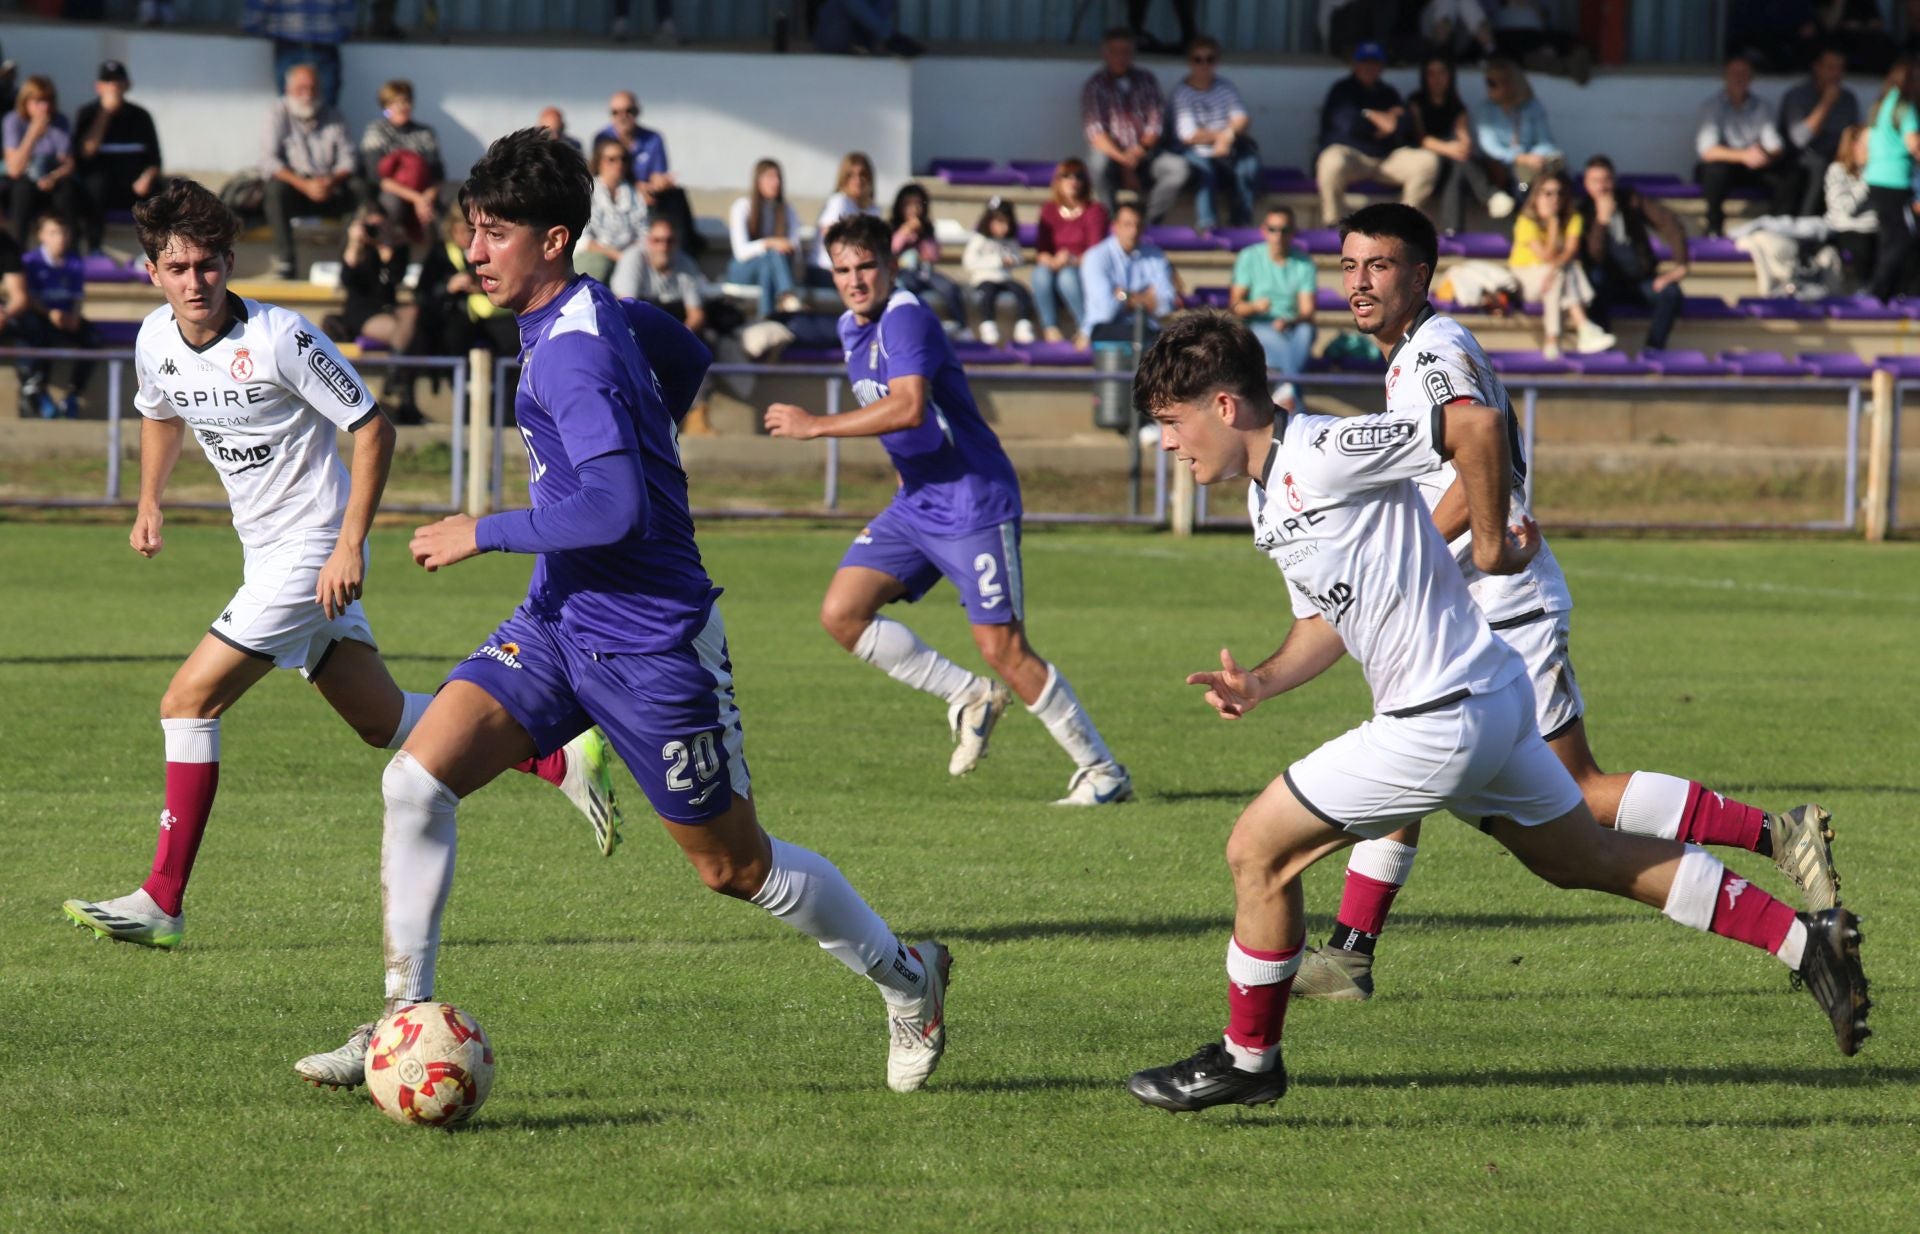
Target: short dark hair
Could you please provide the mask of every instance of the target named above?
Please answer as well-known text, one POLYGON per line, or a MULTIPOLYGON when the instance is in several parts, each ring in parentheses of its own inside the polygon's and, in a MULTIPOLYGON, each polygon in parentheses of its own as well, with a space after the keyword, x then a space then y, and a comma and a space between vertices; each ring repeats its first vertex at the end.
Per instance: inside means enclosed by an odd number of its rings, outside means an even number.
POLYGON ((1583 167, 1583 171, 1598 168, 1603 168, 1612 174, 1616 172, 1615 165, 1609 156, 1602 154, 1593 154, 1586 162, 1583 167))
POLYGON ((1171 316, 1140 362, 1133 384, 1134 407, 1146 417, 1158 410, 1191 403, 1222 389, 1238 394, 1257 407, 1271 407, 1264 349, 1248 327, 1232 314, 1218 311, 1191 311, 1171 316))
POLYGON ((1375 203, 1353 212, 1340 221, 1339 235, 1343 245, 1348 235, 1356 233, 1373 238, 1390 237, 1400 240, 1411 252, 1416 261, 1424 262, 1431 270, 1437 266, 1438 240, 1434 225, 1428 217, 1416 208, 1400 203, 1375 203))
POLYGON ((1125 41, 1131 44, 1135 41, 1134 31, 1125 26, 1113 26, 1105 30, 1102 36, 1102 44, 1118 41, 1125 41))
POLYGON ((181 240, 214 254, 230 253, 240 229, 239 219, 212 191, 191 179, 175 178, 160 192, 136 204, 133 209, 138 241, 149 259, 156 262, 174 239, 181 240))
POLYGON ((1143 206, 1135 195, 1126 195, 1117 197, 1112 213, 1112 219, 1117 220, 1119 215, 1124 211, 1130 211, 1139 216, 1144 224, 1146 218, 1143 206))
POLYGON ((892 259, 891 232, 887 222, 872 214, 858 213, 844 216, 829 226, 822 240, 822 247, 830 259, 834 250, 843 246, 867 252, 889 265, 892 259))
POLYGON ((590 218, 593 180, 581 151, 553 137, 547 129, 532 126, 497 139, 472 169, 458 196, 461 209, 470 222, 475 211, 504 222, 528 225, 543 233, 554 226, 564 227, 569 234, 565 252, 570 257, 590 218))

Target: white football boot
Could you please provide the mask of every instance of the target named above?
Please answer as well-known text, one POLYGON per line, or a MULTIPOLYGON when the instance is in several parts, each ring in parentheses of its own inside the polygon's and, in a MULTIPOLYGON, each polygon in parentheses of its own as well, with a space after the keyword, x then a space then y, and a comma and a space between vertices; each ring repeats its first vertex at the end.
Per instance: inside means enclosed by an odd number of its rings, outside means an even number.
POLYGON ((950 731, 956 745, 949 762, 949 775, 960 776, 970 773, 986 754, 991 731, 1010 706, 1011 696, 1006 687, 997 680, 977 677, 975 687, 961 702, 950 706, 948 716, 950 731))
POLYGON ((610 767, 610 746, 597 726, 582 733, 565 745, 566 765, 560 789, 590 822, 596 843, 603 856, 610 856, 619 841, 619 828, 623 820, 616 803, 610 767))
POLYGON ((1129 801, 1133 796, 1133 788, 1129 774, 1124 766, 1114 761, 1104 764, 1077 769, 1071 778, 1067 795, 1052 804, 1062 806, 1090 807, 1129 801))
POLYGON ((887 1085, 893 1091, 903 1093, 915 1091, 922 1087, 937 1067, 943 1055, 946 1043, 944 1003, 952 962, 949 950, 937 941, 927 940, 910 949, 925 967, 927 988, 923 998, 905 1008, 889 1007, 889 1050, 887 1068, 887 1085))
POLYGON ((117 899, 96 903, 76 899, 64 901, 63 909, 76 925, 92 929, 97 938, 128 942, 159 949, 173 949, 182 941, 184 914, 171 915, 164 912, 143 888, 117 899))
POLYGON ((296 1074, 316 1087, 324 1085, 332 1089, 356 1087, 364 1083, 366 1058, 370 1041, 377 1026, 373 1022, 356 1027, 342 1046, 334 1050, 307 1056, 294 1063, 296 1074))

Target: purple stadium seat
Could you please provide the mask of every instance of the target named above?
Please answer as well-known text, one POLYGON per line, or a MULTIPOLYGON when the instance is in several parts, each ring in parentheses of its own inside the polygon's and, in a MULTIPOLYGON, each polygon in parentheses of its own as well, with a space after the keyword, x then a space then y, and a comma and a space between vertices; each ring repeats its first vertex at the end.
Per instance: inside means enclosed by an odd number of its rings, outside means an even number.
POLYGON ((1028 187, 1045 188, 1051 185, 1057 163, 1038 160, 1010 160, 1009 166, 1015 175, 1028 187))
POLYGON ((1721 354, 1721 360, 1731 365, 1739 375, 1749 377, 1800 377, 1816 375, 1812 365, 1796 360, 1788 360, 1778 352, 1764 351, 1749 352, 1743 351, 1726 351, 1721 354))
POLYGON ((1225 247, 1214 235, 1202 235, 1189 226, 1163 225, 1149 226, 1145 231, 1145 238, 1169 252, 1217 251, 1225 247))
POLYGON ((844 363, 845 357, 841 350, 829 348, 789 347, 780 355, 781 363, 798 364, 837 364, 844 363))
POLYGON ((1875 297, 1864 293, 1856 296, 1831 298, 1822 302, 1830 319, 1838 321, 1851 320, 1883 321, 1892 320, 1902 320, 1912 315, 1912 309, 1898 301, 1891 303, 1883 303, 1875 297))
POLYGON ((1092 364, 1092 351, 1076 349, 1071 342, 1048 343, 1044 342, 1024 346, 1022 349, 1030 365, 1054 367, 1086 367, 1092 364))
POLYGON ((1223 309, 1230 304, 1231 288, 1227 286, 1196 287, 1189 296, 1189 307, 1204 307, 1223 309))
POLYGON ((1263 192, 1281 194, 1317 194, 1317 185, 1311 174, 1295 167, 1268 167, 1261 170, 1258 186, 1263 192))
POLYGON ((1681 314, 1682 319, 1697 320, 1717 320, 1742 319, 1749 315, 1743 308, 1728 304, 1723 298, 1712 296, 1685 296, 1681 314))
POLYGON ((1698 185, 1680 181, 1674 178, 1669 180, 1635 185, 1644 197, 1663 199, 1686 198, 1696 198, 1702 194, 1698 185))
POLYGON ((1679 349, 1660 351, 1648 349, 1641 353, 1641 359, 1661 375, 1679 377, 1701 377, 1724 376, 1734 373, 1732 366, 1706 357, 1702 351, 1679 349))
POLYGON ((1020 186, 1022 182, 1014 172, 1006 168, 993 167, 984 169, 968 170, 951 169, 940 172, 941 179, 950 185, 961 186, 1006 187, 1020 186))
POLYGON ((1017 223, 1017 237, 1021 245, 1028 248, 1036 247, 1038 237, 1038 222, 1034 223, 1017 223))
POLYGON ((1329 310, 1333 311, 1346 310, 1349 306, 1345 293, 1338 288, 1322 287, 1315 291, 1315 306, 1317 310, 1329 310))
POLYGON ((1565 361, 1549 359, 1537 350, 1527 351, 1508 350, 1488 352, 1488 356, 1497 372, 1509 374, 1562 374, 1574 371, 1574 367, 1565 361))
POLYGON ((1320 228, 1300 231, 1296 237, 1296 243, 1312 256, 1329 255, 1338 255, 1341 250, 1341 244, 1337 228, 1320 228))
POLYGON ((1640 188, 1650 185, 1683 183, 1682 178, 1672 173, 1619 173, 1616 178, 1619 184, 1640 188))
POLYGON ((1654 367, 1623 352, 1610 351, 1584 355, 1572 355, 1565 358, 1576 371, 1586 375, 1611 376, 1638 376, 1651 374, 1656 371, 1654 367))
POLYGON ((1249 246, 1263 243, 1265 239, 1263 231, 1257 227, 1230 227, 1218 229, 1214 234, 1215 238, 1228 249, 1236 252, 1249 246))
POLYGON ((369 336, 361 335, 355 338, 355 343, 362 354, 377 353, 383 353, 390 350, 389 342, 369 336))
POLYGON ((1792 320, 1820 320, 1826 317, 1827 309, 1824 303, 1800 301, 1794 297, 1742 297, 1738 307, 1749 316, 1759 319, 1792 320))
POLYGON ((138 320, 110 320, 93 322, 98 329, 103 346, 124 348, 132 346, 136 340, 142 321, 138 320))
POLYGON ((994 160, 983 158, 935 158, 928 163, 930 173, 939 177, 949 171, 958 171, 967 172, 988 170, 994 166, 994 160))
POLYGON ((147 281, 144 270, 124 264, 102 254, 94 254, 82 258, 83 276, 88 283, 126 283, 147 281))
POLYGON ((1823 377, 1857 379, 1869 377, 1874 367, 1872 363, 1852 353, 1801 353, 1800 360, 1811 365, 1816 375, 1823 377))
POLYGON ((977 341, 957 341, 953 344, 956 357, 963 366, 984 366, 1022 364, 1026 362, 1025 354, 1013 348, 990 345, 977 341))
POLYGON ((1901 380, 1909 380, 1920 378, 1920 356, 1881 356, 1872 361, 1875 368, 1888 370, 1901 380))
POLYGON ((132 225, 134 221, 133 211, 129 208, 108 209, 104 214, 105 222, 122 225, 132 225))
POLYGON ((1497 233, 1467 233, 1459 234, 1451 238, 1452 243, 1457 244, 1461 255, 1471 258, 1490 260, 1506 260, 1511 251, 1511 238, 1497 233))
POLYGON ((1739 249, 1736 242, 1723 236, 1704 236, 1688 240, 1689 257, 1691 261, 1746 262, 1750 259, 1748 254, 1739 249))

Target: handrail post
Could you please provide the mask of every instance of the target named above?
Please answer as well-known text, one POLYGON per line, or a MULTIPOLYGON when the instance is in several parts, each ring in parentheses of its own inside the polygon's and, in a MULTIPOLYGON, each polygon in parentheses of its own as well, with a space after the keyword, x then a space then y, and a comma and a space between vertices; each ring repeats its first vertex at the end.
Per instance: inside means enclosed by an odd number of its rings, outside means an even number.
POLYGON ((511 388, 506 380, 506 373, 509 366, 517 367, 517 361, 502 357, 494 360, 494 384, 490 417, 492 427, 489 474, 489 495, 495 509, 504 508, 504 456, 507 407, 511 388))
POLYGON ((1851 532, 1859 523, 1859 443, 1862 402, 1862 387, 1856 383, 1849 389, 1847 404, 1846 441, 1844 464, 1843 526, 1851 532))
POLYGON ((449 508, 460 511, 465 488, 466 463, 468 455, 466 436, 469 419, 467 403, 467 376, 470 362, 465 358, 453 357, 448 361, 451 377, 450 400, 451 404, 450 443, 451 466, 449 508))
POLYGON ((108 364, 108 451, 106 489, 105 495, 109 500, 118 501, 121 495, 122 451, 122 401, 123 393, 122 360, 113 358, 108 364))
POLYGON ((1891 471, 1894 410, 1896 383, 1893 372, 1878 368, 1872 375, 1873 402, 1869 430, 1869 454, 1865 519, 1865 538, 1870 542, 1881 542, 1887 537, 1890 502, 1889 481, 1891 471))
POLYGON ((486 444, 484 435, 491 420, 490 407, 492 400, 493 373, 490 352, 476 348, 467 353, 472 376, 469 382, 466 430, 467 438, 464 513, 476 518, 486 512, 485 476, 480 465, 486 444))
MULTIPOLYGON (((836 436, 829 436, 826 448, 824 506, 827 511, 837 511, 839 502, 841 455, 841 440, 836 436)), ((837 416, 841 411, 841 379, 836 376, 827 378, 825 396, 825 413, 829 416, 837 416)))

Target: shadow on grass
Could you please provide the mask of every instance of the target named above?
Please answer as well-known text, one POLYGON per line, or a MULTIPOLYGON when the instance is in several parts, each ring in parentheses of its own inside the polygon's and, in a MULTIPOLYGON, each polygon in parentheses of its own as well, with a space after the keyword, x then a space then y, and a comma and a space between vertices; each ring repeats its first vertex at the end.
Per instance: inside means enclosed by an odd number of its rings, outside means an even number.
POLYGON ((1790 783, 1755 782, 1742 785, 1742 791, 1748 795, 1772 793, 1807 797, 1816 800, 1832 794, 1852 792, 1869 793, 1920 794, 1920 785, 1904 785, 1841 783, 1790 783))
POLYGON ((1224 801, 1244 804, 1249 803, 1268 787, 1265 783, 1242 789, 1224 789, 1218 788, 1183 790, 1157 790, 1140 794, 1143 800, 1175 803, 1201 801, 1224 801))
MULTIPOLYGON (((184 653, 171 652, 155 654, 79 654, 0 657, 0 667, 17 666, 48 666, 106 664, 145 664, 149 663, 178 664, 186 657, 184 653)), ((465 652, 453 652, 436 655, 383 653, 381 657, 386 663, 437 663, 451 666, 465 652)))
POLYGON ((564 1130, 591 1130, 660 1125, 670 1122, 688 1122, 694 1119, 690 1112, 678 1111, 664 1114, 650 1109, 618 1113, 532 1114, 497 1117, 486 1115, 460 1129, 460 1134, 517 1133, 564 1130))
MULTIPOLYGON (((1153 919, 1091 919, 1045 922, 1018 922, 996 925, 920 927, 907 932, 948 941, 1002 942, 1081 937, 1108 937, 1144 939, 1208 935, 1232 930, 1232 914, 1225 912, 1217 916, 1193 916, 1153 919)), ((1646 913, 1568 913, 1554 914, 1428 912, 1403 914, 1395 920, 1398 928, 1550 929, 1577 926, 1608 926, 1645 920, 1646 913)))
POLYGON ((1598 1066, 1557 1070, 1495 1070, 1483 1072, 1433 1071, 1385 1072, 1359 1075, 1291 1077, 1293 1088, 1337 1089, 1482 1088, 1524 1087, 1549 1088, 1665 1086, 1679 1084, 1722 1086, 1789 1086, 1819 1088, 1910 1088, 1920 1077, 1920 1067, 1837 1063, 1831 1067, 1780 1067, 1738 1063, 1724 1066, 1598 1066))

